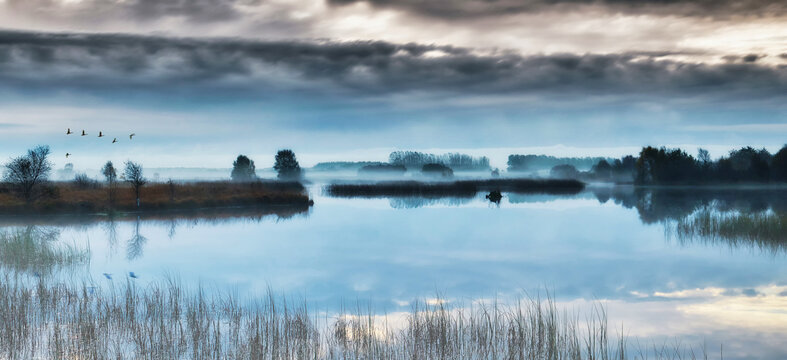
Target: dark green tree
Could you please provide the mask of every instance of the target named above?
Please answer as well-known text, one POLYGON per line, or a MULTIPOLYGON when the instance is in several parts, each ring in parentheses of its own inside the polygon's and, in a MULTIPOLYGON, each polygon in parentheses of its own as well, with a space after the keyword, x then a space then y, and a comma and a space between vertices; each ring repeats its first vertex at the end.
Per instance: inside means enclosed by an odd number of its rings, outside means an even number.
POLYGON ((774 180, 782 182, 787 182, 787 145, 785 145, 772 157, 771 162, 771 175, 774 180))
POLYGON ((301 176, 301 168, 293 151, 289 149, 284 149, 278 151, 275 157, 274 169, 277 171, 279 179, 285 179, 290 180, 299 179, 301 176))
POLYGON ((247 182, 256 179, 256 170, 255 166, 254 161, 250 159, 244 155, 239 155, 233 163, 233 168, 231 173, 231 177, 233 181, 243 182, 247 182))

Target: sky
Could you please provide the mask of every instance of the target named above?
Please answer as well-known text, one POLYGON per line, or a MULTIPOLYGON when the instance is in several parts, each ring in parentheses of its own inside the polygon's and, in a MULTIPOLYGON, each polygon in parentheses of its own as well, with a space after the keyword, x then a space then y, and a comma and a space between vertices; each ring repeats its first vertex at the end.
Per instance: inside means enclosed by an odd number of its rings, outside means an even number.
POLYGON ((104 161, 134 160, 153 167, 228 167, 239 153, 250 155, 260 167, 271 166, 276 149, 292 148, 305 166, 328 160, 385 160, 389 151, 403 149, 492 153, 492 165, 503 166, 508 152, 541 152, 553 155, 625 155, 644 145, 683 146, 690 152, 703 145, 717 157, 734 147, 749 145, 776 150, 787 141, 787 3, 778 0, 257 0, 0 0, 0 157, 9 158, 37 144, 50 144, 57 167, 72 161, 77 168, 99 168, 104 161), (67 127, 88 136, 65 135, 67 127))

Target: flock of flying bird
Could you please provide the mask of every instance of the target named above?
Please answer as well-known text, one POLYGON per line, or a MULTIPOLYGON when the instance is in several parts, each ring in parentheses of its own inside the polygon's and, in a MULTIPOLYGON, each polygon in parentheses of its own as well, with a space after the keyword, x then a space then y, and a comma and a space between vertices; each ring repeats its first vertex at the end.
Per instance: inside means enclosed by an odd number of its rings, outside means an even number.
MULTIPOLYGON (((98 137, 100 138, 105 137, 105 136, 102 131, 99 131, 99 133, 98 137)), ((68 128, 66 134, 67 135, 75 134, 70 130, 72 129, 68 128)), ((137 135, 133 133, 129 135, 129 140, 133 140, 133 137, 137 135)), ((82 130, 81 136, 87 136, 86 130, 82 130)), ((118 142, 117 138, 113 138, 112 144, 113 142, 113 144, 118 142)), ((73 154, 67 153, 66 154, 66 158, 70 157, 73 154)))

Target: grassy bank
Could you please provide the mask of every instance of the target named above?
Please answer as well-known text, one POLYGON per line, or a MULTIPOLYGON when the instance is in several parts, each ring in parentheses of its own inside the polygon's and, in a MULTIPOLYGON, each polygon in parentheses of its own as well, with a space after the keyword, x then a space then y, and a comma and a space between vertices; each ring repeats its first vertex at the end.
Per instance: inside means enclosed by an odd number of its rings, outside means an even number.
POLYGON ((222 207, 253 206, 309 206, 310 200, 303 186, 296 182, 259 181, 246 183, 222 182, 168 183, 155 183, 143 187, 140 194, 141 206, 137 208, 135 195, 130 187, 120 184, 112 190, 112 201, 110 201, 110 190, 106 185, 79 186, 73 183, 52 183, 45 186, 34 202, 28 203, 14 195, 7 185, 2 187, 6 191, 0 191, 0 214, 46 214, 69 213, 90 213, 120 211, 146 211, 181 210, 222 207))
POLYGON ((442 197, 450 196, 457 197, 471 197, 482 191, 491 191, 495 190, 519 193, 575 194, 584 189, 584 183, 573 180, 567 180, 513 179, 487 179, 483 180, 464 180, 444 182, 394 181, 371 183, 330 184, 326 189, 329 195, 340 197, 372 197, 403 196, 442 197))
MULTIPOLYGON (((360 310, 351 314, 319 315, 302 302, 288 302, 270 294, 265 297, 242 300, 235 295, 207 293, 200 289, 190 290, 172 280, 142 288, 131 282, 106 289, 60 283, 30 283, 7 276, 0 284, 0 358, 13 359, 45 358, 52 359, 79 358, 104 359, 442 359, 628 359, 626 337, 614 339, 610 336, 603 308, 585 316, 571 315, 557 308, 553 302, 531 299, 507 306, 497 304, 449 307, 438 301, 414 306, 397 321, 360 310)), ((654 348, 631 356, 652 359, 694 358, 703 356, 681 348, 659 349, 654 348)))

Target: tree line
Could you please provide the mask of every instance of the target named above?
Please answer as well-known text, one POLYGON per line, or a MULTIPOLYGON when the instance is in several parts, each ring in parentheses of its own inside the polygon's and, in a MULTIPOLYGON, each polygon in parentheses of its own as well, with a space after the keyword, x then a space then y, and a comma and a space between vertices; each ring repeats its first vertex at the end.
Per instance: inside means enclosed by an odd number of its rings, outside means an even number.
POLYGON ((771 154, 767 149, 758 149, 747 147, 732 151, 727 155, 715 160, 711 159, 707 150, 699 148, 696 158, 680 149, 657 148, 648 146, 643 148, 636 163, 635 181, 639 184, 684 184, 707 183, 754 183, 787 182, 787 144, 775 154, 771 154))
POLYGON ((608 162, 613 160, 602 157, 559 157, 544 155, 539 155, 531 154, 525 155, 513 154, 508 156, 507 166, 509 171, 534 171, 550 169, 553 167, 563 165, 569 165, 576 169, 589 169, 603 160, 608 162))
POLYGON ((430 164, 439 164, 452 169, 461 171, 474 170, 490 170, 489 160, 486 156, 479 157, 474 157, 470 155, 458 153, 450 153, 439 155, 414 151, 395 151, 389 154, 389 163, 392 165, 400 165, 409 168, 421 168, 425 165, 430 164))

